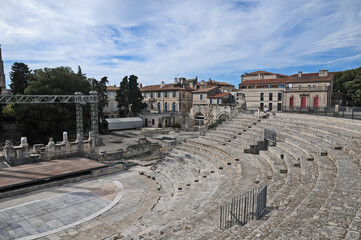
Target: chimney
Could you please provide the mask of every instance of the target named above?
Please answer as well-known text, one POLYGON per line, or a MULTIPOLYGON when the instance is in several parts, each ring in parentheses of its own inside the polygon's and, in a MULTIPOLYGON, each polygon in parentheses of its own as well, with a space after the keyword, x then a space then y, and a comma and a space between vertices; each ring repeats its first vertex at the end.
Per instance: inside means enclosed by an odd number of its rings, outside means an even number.
POLYGON ((139 86, 139 88, 142 88, 142 83, 140 83, 139 86))
POLYGON ((319 77, 327 77, 328 75, 328 70, 319 70, 319 77))
POLYGON ((178 82, 178 80, 175 76, 174 83, 175 84, 179 83, 178 82))
POLYGON ((302 71, 299 71, 298 73, 298 77, 302 77, 302 71))
POLYGON ((165 85, 165 84, 163 80, 161 83, 161 86, 159 87, 163 88, 165 85))

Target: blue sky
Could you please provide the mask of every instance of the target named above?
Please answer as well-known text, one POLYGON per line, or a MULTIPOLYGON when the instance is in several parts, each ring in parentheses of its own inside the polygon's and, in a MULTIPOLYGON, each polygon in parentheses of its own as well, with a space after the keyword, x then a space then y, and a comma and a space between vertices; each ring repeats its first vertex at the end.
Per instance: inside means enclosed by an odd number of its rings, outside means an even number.
POLYGON ((321 68, 336 72, 361 66, 361 0, 312 0, 308 1, 282 0, 238 1, 214 0, 151 1, 129 0, 78 1, 70 0, 54 1, 28 0, 22 1, 2 0, 0 14, 0 39, 8 84, 10 83, 9 74, 12 62, 24 62, 32 69, 48 67, 71 66, 75 72, 79 64, 88 77, 100 78, 107 75, 111 84, 118 84, 124 75, 136 74, 143 85, 158 84, 162 81, 171 83, 176 76, 191 78, 198 76, 199 80, 211 78, 220 81, 225 81, 237 85, 240 81, 240 74, 257 70, 263 70, 287 74, 293 74, 299 71, 308 72, 318 72, 321 68))

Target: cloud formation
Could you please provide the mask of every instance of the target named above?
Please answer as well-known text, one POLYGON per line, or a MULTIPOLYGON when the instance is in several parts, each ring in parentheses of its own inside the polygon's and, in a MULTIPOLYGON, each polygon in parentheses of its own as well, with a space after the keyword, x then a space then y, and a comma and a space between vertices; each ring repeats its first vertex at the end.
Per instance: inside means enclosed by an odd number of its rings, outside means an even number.
POLYGON ((211 0, 157 1, 124 0, 90 1, 48 1, 42 0, 20 1, 4 0, 0 17, 0 37, 6 69, 9 73, 12 62, 19 61, 28 64, 32 69, 48 67, 69 66, 75 70, 79 64, 88 77, 97 77, 108 76, 111 84, 118 84, 124 75, 136 74, 144 84, 157 84, 161 81, 171 82, 177 76, 193 77, 197 75, 202 79, 210 78, 237 84, 240 80, 240 75, 246 72, 261 69, 290 74, 300 71, 316 71, 320 69, 341 70, 361 66, 361 2, 350 0, 318 0, 301 2, 284 0, 234 1, 211 0))

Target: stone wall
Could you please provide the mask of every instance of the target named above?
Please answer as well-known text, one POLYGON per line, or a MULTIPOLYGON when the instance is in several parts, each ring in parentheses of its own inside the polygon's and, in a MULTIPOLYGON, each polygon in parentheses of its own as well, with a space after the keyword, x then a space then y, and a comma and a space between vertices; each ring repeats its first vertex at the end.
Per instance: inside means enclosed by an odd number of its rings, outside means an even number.
POLYGON ((75 142, 69 142, 67 132, 63 132, 63 141, 60 143, 55 143, 53 138, 49 138, 49 141, 47 145, 41 144, 34 144, 32 148, 28 145, 26 136, 21 138, 21 142, 19 146, 13 146, 11 141, 7 140, 4 149, 4 153, 5 161, 11 166, 15 166, 37 162, 42 161, 48 161, 54 159, 59 159, 71 157, 75 157, 84 156, 85 154, 89 154, 95 150, 95 135, 91 132, 89 133, 89 137, 87 140, 83 140, 79 135, 75 142))

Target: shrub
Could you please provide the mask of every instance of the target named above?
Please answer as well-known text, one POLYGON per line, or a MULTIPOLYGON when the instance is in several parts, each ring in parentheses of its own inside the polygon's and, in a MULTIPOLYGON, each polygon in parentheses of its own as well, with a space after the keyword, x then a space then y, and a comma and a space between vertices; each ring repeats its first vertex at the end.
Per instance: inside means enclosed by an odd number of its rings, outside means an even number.
POLYGON ((176 123, 171 126, 174 128, 181 128, 181 125, 178 123, 176 123))

